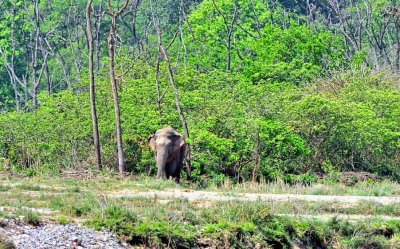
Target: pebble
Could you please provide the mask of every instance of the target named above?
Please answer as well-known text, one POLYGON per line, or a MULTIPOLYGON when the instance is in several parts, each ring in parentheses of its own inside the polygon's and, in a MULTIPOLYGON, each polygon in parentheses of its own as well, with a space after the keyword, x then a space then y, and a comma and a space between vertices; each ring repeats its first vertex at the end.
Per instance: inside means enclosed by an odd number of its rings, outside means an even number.
POLYGON ((113 234, 105 232, 101 232, 71 224, 64 225, 56 224, 47 224, 37 227, 24 225, 10 219, 4 227, 0 226, 0 234, 5 235, 7 239, 13 241, 17 249, 51 249, 55 248, 66 249, 74 248, 91 249, 96 249, 94 248, 103 249, 110 248, 121 249, 128 248, 126 244, 120 244, 117 239, 113 234))

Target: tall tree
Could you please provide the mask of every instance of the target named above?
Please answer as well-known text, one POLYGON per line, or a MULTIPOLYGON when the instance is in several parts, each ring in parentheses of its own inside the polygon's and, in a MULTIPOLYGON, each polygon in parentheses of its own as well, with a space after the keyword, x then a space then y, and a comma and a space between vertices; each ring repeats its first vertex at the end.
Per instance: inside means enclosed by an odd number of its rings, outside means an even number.
POLYGON ((115 47, 116 25, 116 21, 117 17, 121 15, 127 6, 129 1, 130 0, 125 0, 124 4, 118 11, 114 11, 111 5, 110 0, 107 0, 108 9, 108 13, 111 18, 111 24, 108 38, 109 60, 109 75, 112 88, 114 107, 116 127, 117 139, 117 146, 118 160, 119 174, 124 177, 125 173, 125 161, 123 148, 122 135, 120 116, 119 100, 118 91, 115 74, 115 52, 114 54, 115 47))
POLYGON ((95 64, 96 72, 98 72, 100 68, 100 57, 99 52, 100 54, 100 49, 101 43, 100 45, 101 37, 101 25, 104 14, 103 11, 103 0, 101 0, 98 6, 97 15, 97 17, 95 21, 95 37, 94 41, 95 45, 96 62, 95 64))
MULTIPOLYGON (((163 57, 166 64, 167 69, 168 73, 168 78, 172 87, 174 92, 176 108, 184 130, 184 137, 189 139, 189 131, 186 119, 181 106, 179 98, 179 92, 174 78, 174 74, 171 63, 168 56, 167 50, 171 45, 175 39, 177 32, 170 43, 167 47, 164 47, 162 40, 162 35, 159 20, 156 15, 155 11, 151 4, 152 16, 156 31, 157 35, 158 46, 159 52, 163 57)), ((191 164, 190 147, 191 146, 187 145, 186 156, 185 154, 186 167, 188 179, 190 178, 191 170, 191 164)), ((157 66, 157 73, 159 69, 159 61, 160 57, 158 57, 157 66)), ((160 93, 158 88, 158 101, 160 101, 160 93)), ((157 83, 157 88, 158 86, 158 78, 156 75, 157 83)))
POLYGON ((29 46, 31 49, 32 68, 31 69, 31 89, 30 94, 32 98, 32 104, 34 109, 38 108, 37 107, 37 96, 39 89, 40 83, 44 72, 47 65, 49 53, 44 44, 44 37, 41 32, 40 17, 39 4, 39 0, 33 0, 33 15, 29 14, 30 12, 28 3, 25 0, 25 8, 32 26, 34 28, 32 36, 31 44, 29 46))
MULTIPOLYGON (((18 112, 20 109, 20 103, 21 93, 19 90, 19 85, 23 86, 24 90, 26 87, 26 82, 18 77, 16 73, 15 61, 16 49, 15 35, 16 31, 16 27, 17 7, 17 1, 15 0, 12 3, 12 7, 7 19, 11 19, 10 32, 10 37, 9 35, 10 41, 5 42, 11 44, 11 51, 7 54, 7 45, 0 46, 0 53, 3 57, 3 62, 8 74, 10 78, 10 82, 14 91, 14 95, 15 107, 18 112)), ((3 27, 4 29, 9 24, 7 21, 3 27)))
POLYGON ((95 85, 93 67, 93 38, 91 26, 91 12, 92 4, 93 0, 88 0, 86 8, 86 18, 87 32, 88 52, 89 66, 88 64, 89 69, 90 91, 90 100, 91 112, 93 131, 93 138, 96 160, 96 162, 98 169, 102 169, 101 153, 99 137, 98 123, 97 119, 96 104, 95 85))
POLYGON ((220 10, 215 1, 215 0, 211 1, 213 2, 215 9, 218 13, 223 19, 223 21, 226 31, 226 38, 225 45, 227 50, 226 59, 226 71, 231 71, 231 43, 234 26, 237 20, 238 14, 238 5, 236 0, 234 2, 234 12, 230 21, 223 14, 220 10))

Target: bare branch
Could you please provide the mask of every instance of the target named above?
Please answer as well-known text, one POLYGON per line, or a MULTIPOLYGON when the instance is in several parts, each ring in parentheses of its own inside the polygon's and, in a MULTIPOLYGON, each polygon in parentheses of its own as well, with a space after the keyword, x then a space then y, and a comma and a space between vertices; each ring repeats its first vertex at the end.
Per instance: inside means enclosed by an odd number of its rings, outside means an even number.
POLYGON ((174 42, 179 32, 179 27, 178 29, 174 34, 173 38, 172 39, 165 49, 168 50, 170 47, 174 42))

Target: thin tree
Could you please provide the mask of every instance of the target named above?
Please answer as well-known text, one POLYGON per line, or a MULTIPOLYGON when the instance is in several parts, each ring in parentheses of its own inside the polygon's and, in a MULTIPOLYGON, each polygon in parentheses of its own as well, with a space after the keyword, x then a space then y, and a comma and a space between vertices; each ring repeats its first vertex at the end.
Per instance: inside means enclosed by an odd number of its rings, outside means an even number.
POLYGON ((257 127, 256 129, 256 138, 255 136, 256 141, 256 145, 254 149, 254 156, 253 154, 254 165, 252 175, 252 180, 253 182, 257 182, 258 173, 260 161, 260 151, 261 147, 260 140, 259 131, 257 127))
POLYGON ((116 21, 117 17, 123 13, 128 4, 129 0, 125 0, 124 4, 118 11, 114 12, 111 6, 110 0, 107 0, 108 9, 108 13, 111 18, 111 23, 110 30, 108 38, 109 60, 109 71, 110 81, 112 86, 112 90, 116 125, 117 141, 118 164, 119 170, 119 174, 124 177, 125 173, 125 163, 122 138, 122 133, 120 117, 119 98, 118 94, 118 90, 116 82, 115 71, 115 61, 114 56, 115 58, 114 48, 116 28, 116 21))
POLYGON ((184 8, 185 8, 184 0, 181 0, 180 3, 180 7, 179 22, 179 26, 180 38, 182 45, 184 53, 184 67, 186 70, 187 66, 188 56, 187 49, 186 45, 185 40, 183 29, 183 25, 185 20, 185 12, 184 8))
POLYGON ((103 9, 103 0, 99 2, 97 13, 94 25, 95 27, 95 36, 94 40, 95 48, 96 61, 95 64, 96 72, 98 72, 100 68, 100 49, 101 43, 100 45, 101 37, 101 25, 104 14, 103 9))
POLYGON ((219 8, 215 2, 215 0, 212 0, 215 9, 218 13, 223 19, 224 25, 226 29, 226 37, 225 45, 227 50, 226 61, 226 71, 231 71, 231 43, 234 27, 238 17, 238 5, 236 0, 234 2, 234 12, 230 21, 224 16, 219 8))
POLYGON ((96 106, 95 85, 93 67, 93 38, 91 26, 91 12, 92 4, 93 0, 88 0, 86 8, 86 21, 88 49, 89 69, 90 91, 90 100, 91 112, 93 132, 93 138, 96 160, 97 167, 99 170, 102 168, 101 153, 99 137, 98 123, 97 116, 96 106))
POLYGON ((11 37, 10 35, 11 43, 11 48, 10 59, 8 54, 5 49, 0 47, 0 53, 3 57, 3 61, 10 78, 10 82, 14 91, 14 96, 16 112, 20 110, 20 102, 23 94, 19 90, 19 86, 26 90, 27 86, 26 78, 26 74, 21 78, 17 76, 15 63, 16 47, 15 33, 17 30, 15 26, 16 25, 17 5, 16 1, 14 0, 12 9, 11 28, 11 37))
POLYGON ((44 40, 44 36, 41 33, 40 17, 39 4, 39 0, 33 0, 33 15, 29 14, 30 12, 27 1, 24 1, 24 5, 27 13, 29 17, 30 22, 34 28, 32 36, 32 44, 28 45, 31 47, 31 57, 32 62, 31 73, 31 78, 32 84, 30 94, 32 98, 32 104, 34 109, 38 108, 37 107, 37 96, 42 76, 47 66, 48 59, 49 53, 43 44, 44 40), (42 57, 40 62, 39 52, 41 52, 42 57))
MULTIPOLYGON (((172 66, 167 53, 167 49, 171 46, 178 32, 176 32, 174 37, 170 44, 165 48, 162 42, 162 35, 160 27, 159 21, 156 17, 155 12, 151 4, 152 14, 153 20, 157 35, 159 51, 164 58, 166 65, 168 73, 169 80, 174 92, 176 108, 182 124, 184 131, 184 137, 189 139, 189 131, 187 123, 181 106, 179 98, 179 94, 176 83, 174 78, 174 74, 172 68, 172 66)), ((188 144, 185 157, 188 180, 190 177, 191 169, 190 147, 188 144)), ((160 100, 160 97, 157 99, 160 100)))

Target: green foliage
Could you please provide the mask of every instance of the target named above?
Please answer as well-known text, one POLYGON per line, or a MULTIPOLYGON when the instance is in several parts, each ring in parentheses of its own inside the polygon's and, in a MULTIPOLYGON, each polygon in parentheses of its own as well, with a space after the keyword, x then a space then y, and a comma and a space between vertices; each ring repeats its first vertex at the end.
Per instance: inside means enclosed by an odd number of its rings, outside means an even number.
MULTIPOLYGON (((314 86, 297 88, 290 84, 263 83, 255 85, 239 75, 217 71, 202 73, 189 70, 179 72, 176 77, 180 91, 182 106, 185 111, 191 135, 187 141, 192 148, 193 174, 195 180, 210 178, 216 183, 221 183, 228 177, 239 181, 252 179, 254 166, 258 169, 259 177, 273 179, 284 174, 296 174, 315 171, 329 173, 350 170, 367 171, 399 178, 396 168, 400 135, 398 121, 400 95, 395 88, 395 81, 383 75, 361 74, 336 74, 337 80, 321 81, 314 86)), ((24 169, 27 176, 49 171, 56 172, 60 169, 74 167, 89 167, 94 164, 91 148, 91 127, 87 93, 64 91, 50 96, 43 94, 39 96, 41 108, 31 113, 12 112, 0 115, 0 150, 2 157, 8 158, 13 170, 24 169)), ((180 121, 175 108, 173 92, 168 91, 161 103, 162 112, 159 116, 156 101, 157 95, 152 84, 147 83, 154 80, 155 72, 149 69, 141 70, 139 63, 132 78, 121 84, 120 101, 128 170, 134 173, 154 174, 156 169, 153 154, 147 147, 147 136, 160 127, 167 126, 180 127, 180 121)), ((104 162, 110 167, 116 167, 114 118, 108 83, 105 78, 98 83, 98 100, 99 122, 104 162)), ((285 181, 311 183, 315 180, 311 174, 298 179, 287 176, 285 181)), ((165 72, 161 71, 161 89, 168 87, 165 72)))
MULTIPOLYGON (((181 122, 176 110, 174 93, 171 89, 165 62, 161 62, 159 73, 155 68, 157 38, 153 31, 153 9, 159 20, 165 46, 175 37, 168 51, 181 102, 190 132, 187 142, 191 147, 194 181, 209 180, 216 184, 231 180, 238 182, 264 178, 268 180, 280 178, 291 184, 299 182, 310 184, 316 181, 315 172, 324 172, 337 179, 337 171, 367 171, 398 179, 400 135, 399 105, 400 97, 395 80, 380 74, 366 73, 360 70, 342 74, 332 72, 352 66, 359 69, 368 56, 368 49, 358 51, 352 57, 342 38, 317 23, 310 25, 301 1, 290 2, 280 1, 273 5, 262 1, 232 0, 176 1, 168 0, 151 7, 150 1, 142 1, 137 11, 128 11, 118 19, 120 41, 116 60, 122 124, 127 170, 135 175, 153 175, 156 170, 153 153, 148 149, 146 138, 160 127, 171 126, 181 131, 181 122), (161 98, 157 106, 156 75, 159 76, 161 98), (231 61, 231 70, 226 69, 228 54, 231 61), (236 2, 238 15, 233 21, 236 2), (293 9, 293 13, 287 14, 287 8, 293 9)), ((9 162, 11 171, 33 176, 44 173, 56 173, 65 168, 89 168, 94 166, 92 137, 85 54, 87 49, 82 21, 85 1, 40 3, 40 34, 46 37, 46 47, 51 53, 39 87, 39 108, 33 111, 30 105, 32 73, 31 49, 34 42, 33 23, 29 21, 34 7, 31 2, 6 0, 0 7, 0 47, 3 52, 0 61, 0 113, 0 156, 9 162), (19 98, 22 112, 9 111, 15 103, 14 89, 9 82, 9 70, 3 66, 13 56, 16 75, 28 82, 27 89, 18 83, 19 98), (54 85, 51 94, 44 91, 48 75, 54 85), (12 47, 12 33, 15 39, 15 52, 12 47), (60 19, 68 11, 70 19, 60 19), (11 28, 15 24, 14 34, 11 28)), ((104 166, 116 168, 116 140, 113 107, 106 64, 107 56, 104 40, 110 20, 107 15, 96 21, 100 37, 96 75, 97 107, 104 166)), ((389 6, 383 1, 374 1, 372 15, 375 22, 382 16, 380 12, 389 6)), ((84 205, 73 212, 76 216, 86 212, 88 207, 84 205)), ((355 5, 346 7, 352 13, 366 6, 355 5)), ((42 65, 45 56, 40 53, 37 68, 42 65)), ((94 1, 94 9, 98 10, 100 1, 94 1)))
POLYGON ((285 111, 286 120, 298 130, 312 152, 304 165, 306 170, 315 169, 320 170, 326 165, 331 165, 340 170, 362 170, 387 175, 398 178, 396 167, 397 163, 396 159, 398 151, 398 146, 400 137, 397 114, 399 109, 396 104, 400 97, 399 93, 396 89, 393 81, 381 75, 368 76, 346 74, 338 77, 344 77, 336 82, 329 82, 331 89, 326 85, 321 86, 314 90, 311 95, 306 95, 301 99, 290 104, 285 111))
POLYGON ((244 70, 244 74, 256 83, 262 80, 276 82, 290 82, 297 85, 302 85, 308 83, 315 77, 324 75, 329 69, 333 69, 339 66, 343 61, 343 49, 339 38, 327 32, 314 33, 309 29, 304 26, 300 26, 293 24, 287 29, 282 29, 275 26, 266 26, 262 31, 262 38, 250 44, 251 56, 247 57, 246 65, 244 70))
POLYGON ((43 170, 55 170, 61 167, 70 167, 77 162, 76 160, 83 159, 82 155, 86 154, 90 147, 87 147, 86 143, 90 133, 89 127, 90 123, 88 105, 81 105, 81 103, 85 103, 84 99, 86 95, 75 95, 69 91, 58 94, 55 94, 50 97, 44 94, 39 97, 39 101, 42 107, 36 112, 22 114, 16 112, 12 112, 5 115, 1 115, 0 120, 2 143, 1 150, 2 154, 5 158, 9 158, 11 164, 20 169, 32 168, 27 174, 32 175, 43 170), (56 161, 58 165, 52 164, 56 161))
POLYGON ((189 64, 195 65, 202 70, 219 69, 224 69, 226 65, 226 58, 228 53, 227 40, 228 27, 232 21, 234 10, 234 2, 236 2, 239 14, 233 26, 230 56, 232 67, 235 71, 243 72, 245 76, 253 82, 258 84, 259 80, 277 82, 290 82, 297 85, 303 85, 315 77, 323 75, 329 70, 342 66, 344 61, 344 47, 340 38, 326 31, 316 33, 304 26, 292 22, 288 25, 273 25, 270 20, 272 14, 267 4, 256 1, 217 1, 205 0, 190 15, 190 28, 196 38, 193 42, 191 36, 186 36, 191 50, 189 57, 189 64), (200 52, 203 56, 198 56, 200 52))

